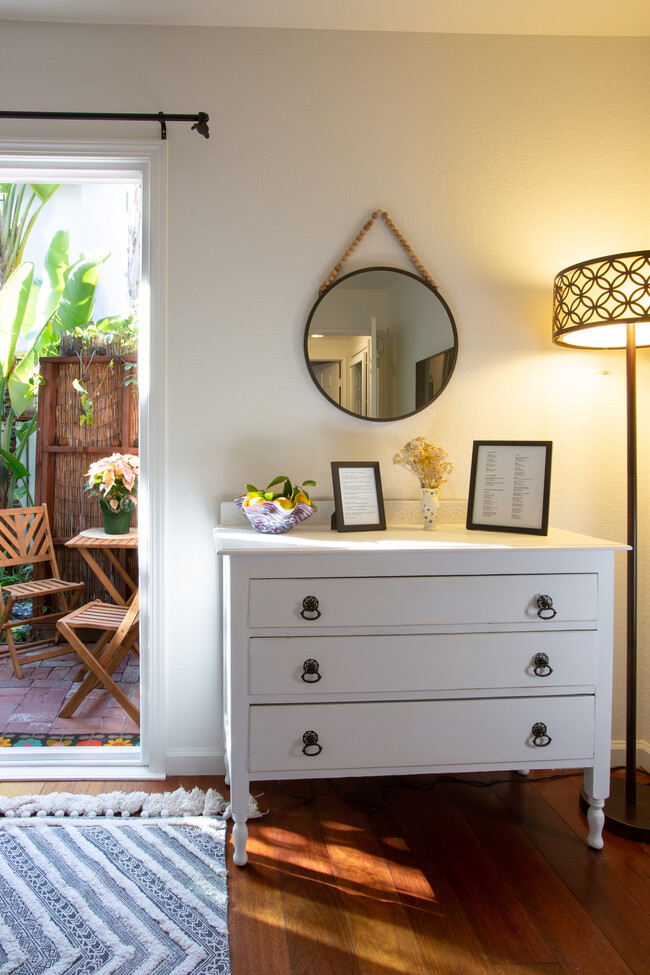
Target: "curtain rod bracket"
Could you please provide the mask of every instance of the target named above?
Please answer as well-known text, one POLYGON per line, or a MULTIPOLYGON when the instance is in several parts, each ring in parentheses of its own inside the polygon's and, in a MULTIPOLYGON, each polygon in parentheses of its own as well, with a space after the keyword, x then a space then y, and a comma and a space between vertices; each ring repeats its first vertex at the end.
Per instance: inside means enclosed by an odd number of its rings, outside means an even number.
POLYGON ((161 140, 166 140, 167 136, 166 120, 163 112, 160 112, 159 114, 161 129, 161 140))

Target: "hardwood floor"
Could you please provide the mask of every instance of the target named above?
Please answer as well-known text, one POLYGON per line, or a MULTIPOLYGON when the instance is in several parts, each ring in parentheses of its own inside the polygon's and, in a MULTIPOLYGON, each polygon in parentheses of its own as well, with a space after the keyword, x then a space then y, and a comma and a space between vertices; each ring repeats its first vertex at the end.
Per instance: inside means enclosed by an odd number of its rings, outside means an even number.
MULTIPOLYGON (((253 792, 267 815, 249 822, 248 866, 240 869, 231 863, 232 845, 228 846, 231 975, 524 975, 650 975, 650 846, 605 833, 605 848, 597 853, 586 846, 586 820, 578 805, 580 776, 493 774, 458 777, 348 780, 254 784, 253 792)), ((2 794, 48 791, 102 792, 114 789, 159 791, 212 786, 227 794, 222 778, 173 777, 164 782, 0 783, 2 794)))

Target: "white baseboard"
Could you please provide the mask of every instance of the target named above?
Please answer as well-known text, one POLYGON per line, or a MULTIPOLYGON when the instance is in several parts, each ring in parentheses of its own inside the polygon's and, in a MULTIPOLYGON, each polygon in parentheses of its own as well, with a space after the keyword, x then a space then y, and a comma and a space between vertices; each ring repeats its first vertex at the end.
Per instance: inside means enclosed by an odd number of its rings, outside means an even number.
MULTIPOLYGON (((48 764, 38 765, 33 763, 20 765, 15 763, 11 765, 3 765, 0 770, 0 778, 2 782, 29 782, 36 781, 40 783, 54 781, 103 781, 160 780, 165 778, 165 773, 152 772, 143 766, 134 766, 106 765, 102 766, 77 764, 59 765, 48 764)), ((30 790, 25 788, 24 793, 29 794, 30 790)))
POLYGON ((225 775, 224 749, 216 750, 201 749, 197 750, 172 749, 167 752, 166 770, 168 775, 225 775))
MULTIPOLYGON (((637 756, 636 763, 637 767, 643 768, 646 772, 650 773, 650 742, 643 740, 637 740, 637 756)), ((611 747, 611 763, 612 767, 623 766, 626 764, 626 749, 625 742, 613 740, 611 747)))

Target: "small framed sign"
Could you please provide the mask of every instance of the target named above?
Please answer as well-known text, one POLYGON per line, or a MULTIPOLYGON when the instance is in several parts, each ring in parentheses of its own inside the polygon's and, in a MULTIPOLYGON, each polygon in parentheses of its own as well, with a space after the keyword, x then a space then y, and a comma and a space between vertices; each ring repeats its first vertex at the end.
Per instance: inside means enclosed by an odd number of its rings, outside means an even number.
POLYGON ((517 532, 544 535, 548 534, 552 441, 474 441, 470 480, 467 520, 467 529, 517 532))
POLYGON ((335 510, 331 525, 338 531, 377 531, 386 529, 386 524, 379 466, 378 462, 331 462, 335 510))

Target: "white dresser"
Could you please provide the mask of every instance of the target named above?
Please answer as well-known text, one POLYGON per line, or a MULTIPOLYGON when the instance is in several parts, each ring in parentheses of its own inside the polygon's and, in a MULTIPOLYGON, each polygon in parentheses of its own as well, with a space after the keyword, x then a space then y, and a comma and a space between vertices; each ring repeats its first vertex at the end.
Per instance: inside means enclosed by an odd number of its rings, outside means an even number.
POLYGON ((224 711, 227 776, 230 782, 236 864, 245 865, 250 780, 546 768, 584 767, 589 809, 589 845, 602 848, 603 804, 609 791, 614 550, 625 546, 554 529, 546 537, 468 531, 460 526, 446 526, 431 534, 418 527, 389 528, 386 532, 337 534, 326 528, 298 529, 281 536, 262 535, 250 529, 222 526, 213 531, 223 573, 224 711))

